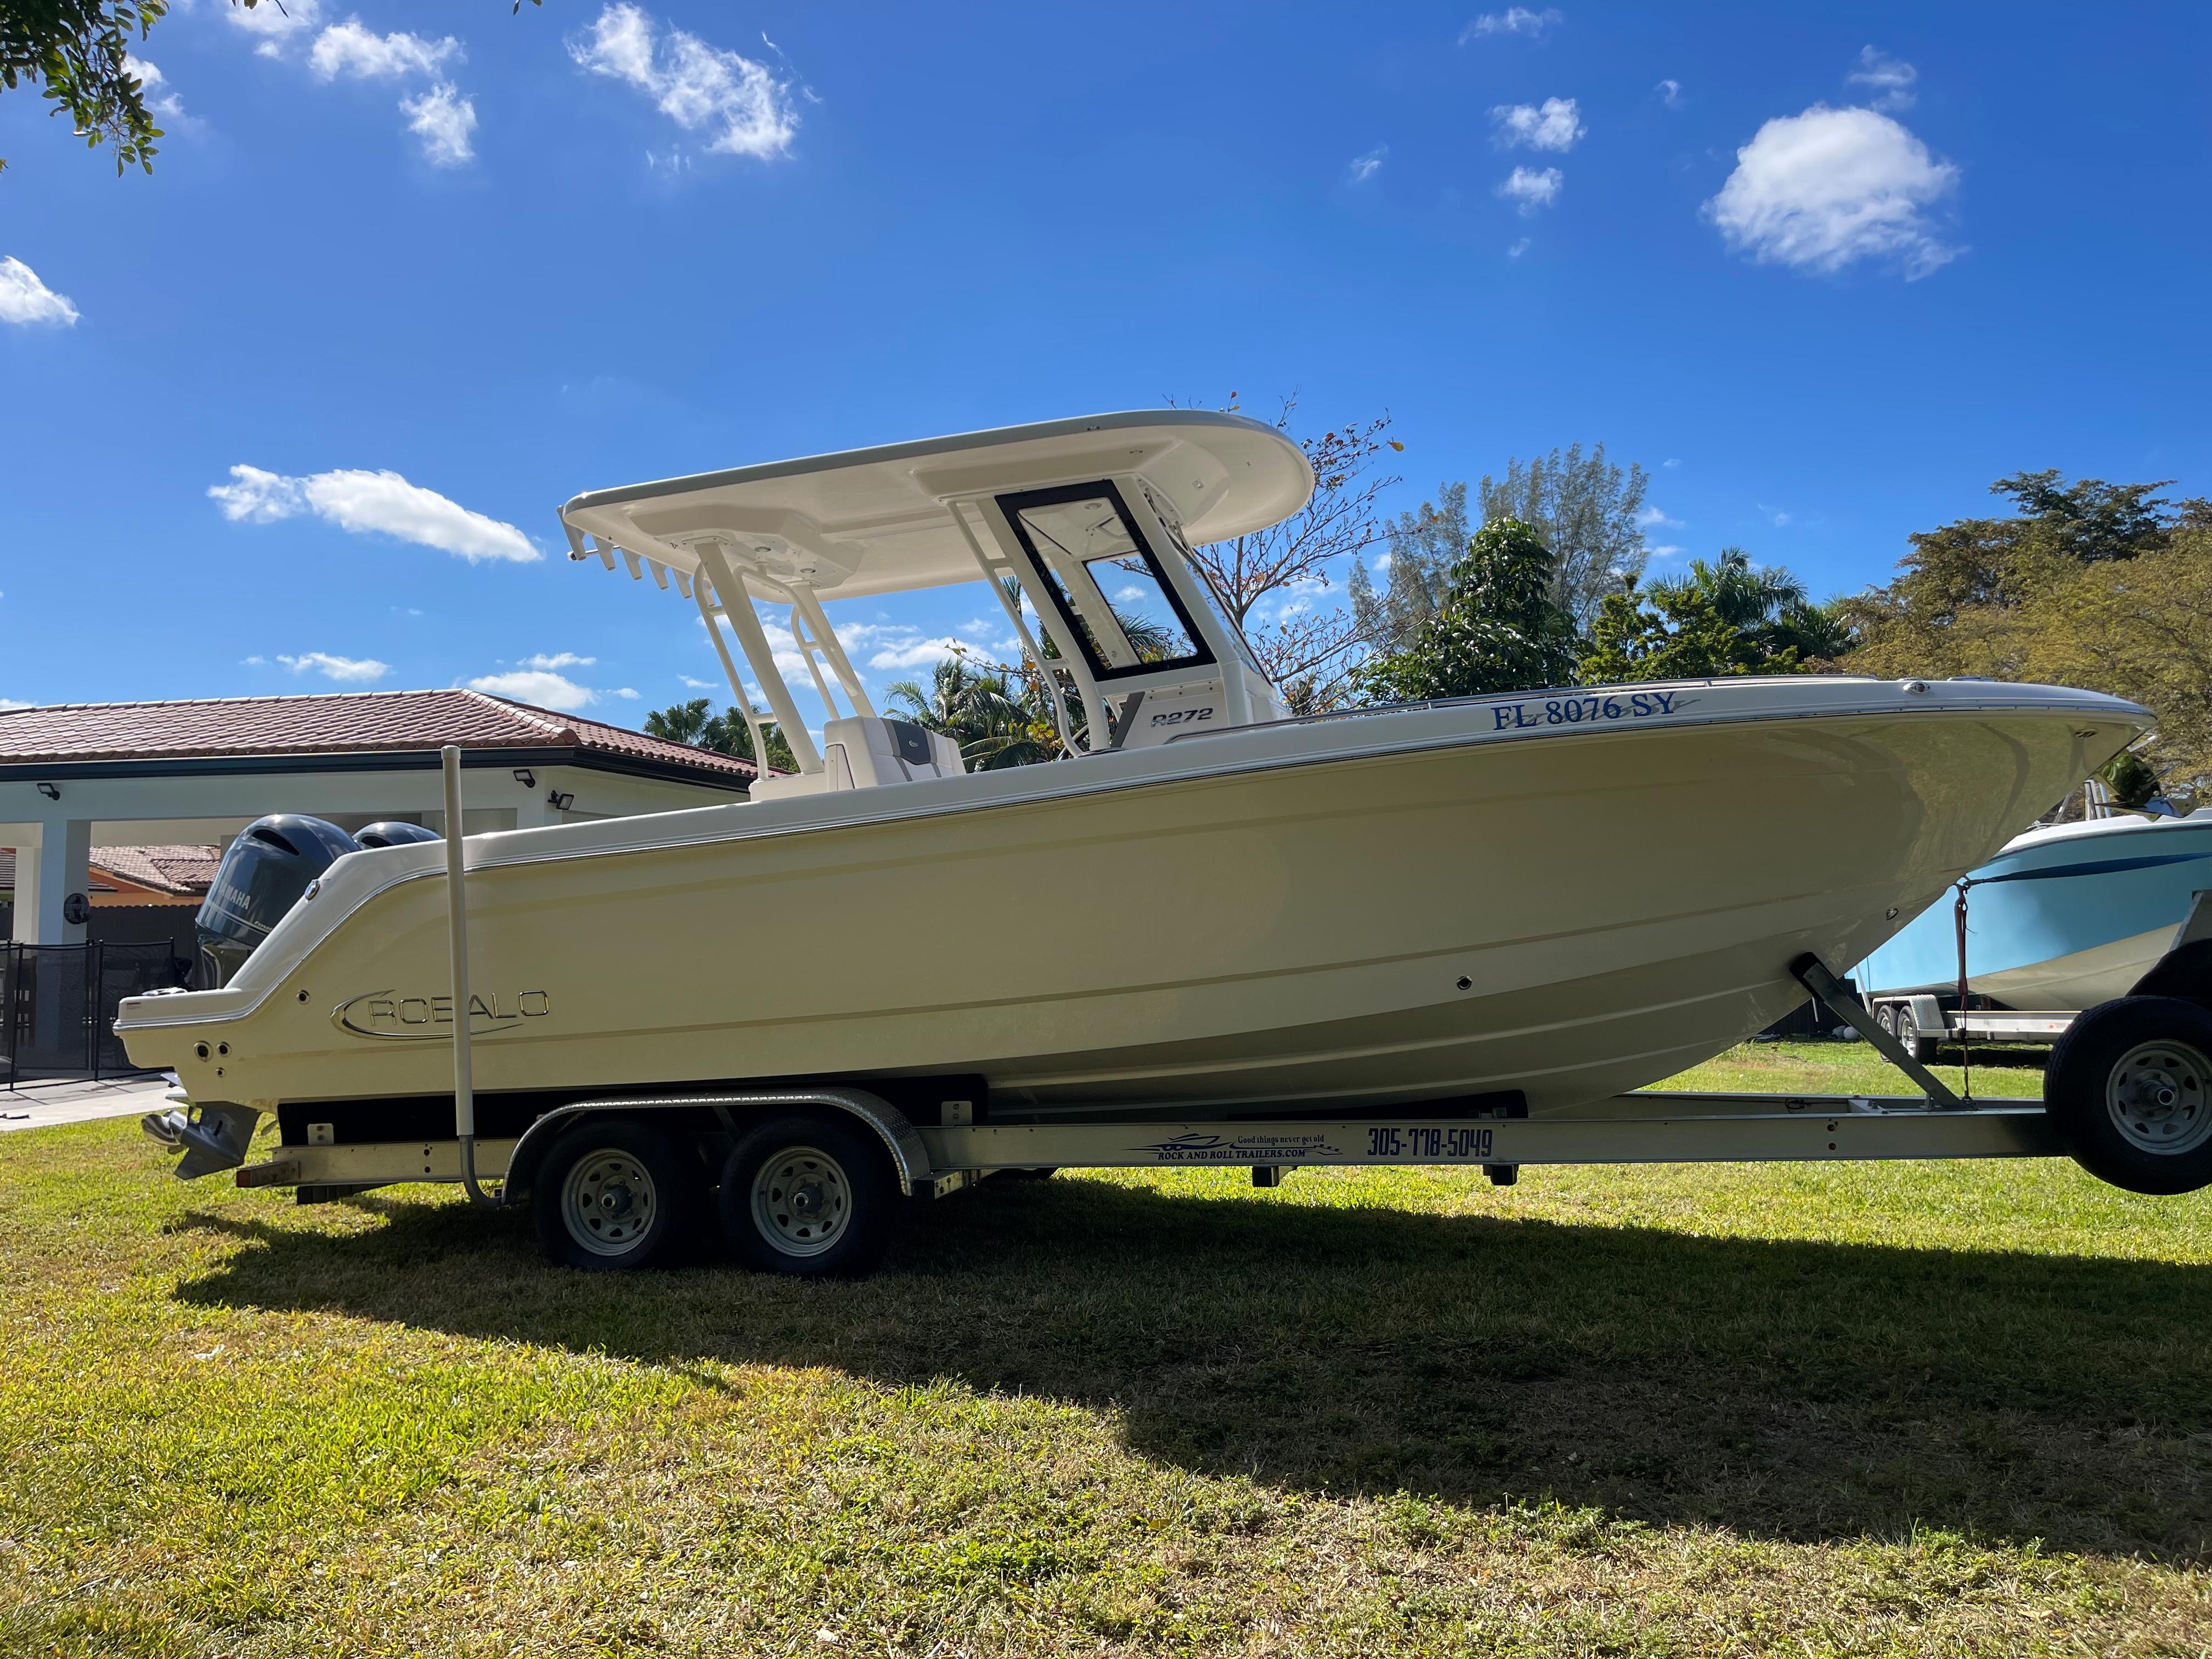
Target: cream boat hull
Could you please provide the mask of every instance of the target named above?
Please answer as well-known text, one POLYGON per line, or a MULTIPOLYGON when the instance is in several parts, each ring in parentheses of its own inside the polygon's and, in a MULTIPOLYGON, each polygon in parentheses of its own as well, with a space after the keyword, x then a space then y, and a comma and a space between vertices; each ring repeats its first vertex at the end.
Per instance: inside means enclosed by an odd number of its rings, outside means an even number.
MULTIPOLYGON (((1579 693, 1589 723, 1550 725, 1565 694, 1499 699, 1223 733, 1148 751, 925 783, 470 839, 474 1073, 489 1133, 500 1097, 778 1077, 984 1075, 997 1108, 1082 1103, 1331 1109, 1518 1090, 1540 1115, 1650 1084, 1739 1041, 1804 1000, 1787 968, 1802 951, 1851 964, 2149 723, 2132 704, 2047 688, 1795 680, 1579 693)), ((342 860, 223 990, 129 1001, 117 1024, 135 1063, 177 1068, 192 1098, 263 1104, 433 1095, 451 1089, 444 878, 436 847, 387 848, 342 860)))

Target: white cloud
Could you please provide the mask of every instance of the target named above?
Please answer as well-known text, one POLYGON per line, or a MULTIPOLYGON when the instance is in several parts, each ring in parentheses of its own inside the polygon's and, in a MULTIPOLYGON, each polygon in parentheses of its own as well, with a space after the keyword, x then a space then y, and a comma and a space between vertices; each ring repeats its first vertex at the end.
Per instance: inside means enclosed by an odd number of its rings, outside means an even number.
POLYGON ((902 645, 888 645, 878 650, 869 659, 869 666, 878 671, 899 671, 929 665, 960 654, 958 648, 963 642, 951 635, 933 639, 917 639, 902 645))
POLYGON ((1497 195, 1515 202, 1524 216, 1552 204, 1559 194, 1564 182, 1561 172, 1553 167, 1538 170, 1519 166, 1497 188, 1497 195))
POLYGON ((1350 182, 1355 185, 1364 184, 1372 179, 1379 171, 1388 155, 1389 146, 1382 143, 1352 161, 1349 167, 1350 182))
POLYGON ((471 689, 520 702, 565 711, 577 711, 594 702, 597 694, 591 689, 576 684, 559 673, 537 670, 524 670, 484 676, 471 679, 466 684, 471 689))
POLYGON ((314 670, 331 680, 346 683, 373 683, 390 672, 389 665, 373 659, 353 659, 315 650, 298 655, 279 654, 276 660, 296 675, 314 670))
POLYGON ((0 258, 0 322, 27 325, 45 324, 69 326, 77 323, 80 313, 70 298, 52 291, 27 264, 14 257, 0 258))
POLYGON ((1668 109, 1679 107, 1680 100, 1680 83, 1674 79, 1668 78, 1657 82, 1655 89, 1659 93, 1662 101, 1668 109))
POLYGON ((1662 462, 1662 467, 1668 469, 1679 468, 1682 464, 1680 458, 1668 458, 1662 462))
POLYGON ((452 83, 441 81, 420 96, 401 100, 400 109, 408 118, 408 129, 422 139, 424 158, 434 167, 459 167, 475 159, 471 137, 478 124, 471 99, 460 95, 452 83))
POLYGON ((632 701, 640 700, 641 693, 632 687, 620 687, 613 690, 611 695, 617 698, 632 701))
POLYGON ((1516 260, 1522 258, 1530 246, 1532 239, 1527 236, 1522 236, 1506 247, 1505 253, 1507 258, 1516 260))
POLYGON ((1829 274, 1858 259, 1895 261, 1909 281, 1932 272, 1961 251, 1945 243, 1926 213, 1956 188, 1958 168, 1933 156, 1924 143, 1896 121, 1873 110, 1814 106, 1797 116, 1771 118, 1738 153, 1735 170, 1703 210, 1731 248, 1764 261, 1829 274))
POLYGON ((1580 120, 1577 100, 1548 98, 1540 106, 1503 105, 1492 107, 1490 113, 1498 128, 1496 141, 1502 148, 1520 145, 1540 150, 1566 152, 1587 131, 1580 120))
POLYGON ((1684 521, 1671 518, 1657 506, 1647 506, 1636 515, 1636 521, 1640 527, 1650 528, 1660 526, 1683 527, 1684 521))
POLYGON ((569 41, 570 56, 583 70, 623 82, 651 97, 659 110, 686 131, 712 131, 708 149, 765 160, 788 154, 799 122, 790 85, 776 78, 764 65, 672 27, 663 30, 642 8, 625 2, 605 6, 586 36, 569 41))
POLYGON ((36 706, 30 702, 0 696, 0 710, 20 709, 36 706))
POLYGON ((1663 544, 1651 547, 1646 550, 1650 556, 1656 558, 1667 558, 1680 556, 1686 550, 1683 546, 1674 544, 1663 544))
POLYGON ((128 54, 124 58, 124 70, 140 82, 141 97, 149 111, 174 129, 184 129, 198 125, 187 113, 173 86, 157 65, 128 54))
POLYGON ((1792 520, 1792 515, 1789 512, 1782 510, 1770 510, 1771 523, 1777 528, 1787 526, 1792 520))
POLYGON ((241 660, 241 665, 258 666, 266 666, 268 659, 264 656, 256 653, 241 660))
POLYGON ((678 678, 682 684, 691 689, 712 690, 717 689, 721 683, 705 679, 696 678, 687 674, 679 673, 678 678))
POLYGON ((324 30, 316 39, 309 55, 309 65, 317 77, 328 82, 341 75, 357 79, 398 79, 414 75, 435 76, 450 61, 460 61, 465 57, 459 40, 449 35, 435 41, 404 31, 380 36, 353 18, 324 30))
POLYGON ((568 652, 556 653, 537 653, 522 659, 524 665, 532 670, 555 672, 571 667, 596 665, 596 658, 568 652))
POLYGON ((1870 100, 1874 109, 1899 111, 1910 109, 1917 100, 1914 88, 1918 75, 1913 64, 1893 58, 1869 44, 1862 49, 1857 68, 1846 76, 1847 83, 1869 88, 1873 94, 1870 100))
POLYGON ((261 0, 251 8, 240 3, 227 3, 221 8, 233 25, 260 39, 255 50, 261 55, 277 58, 284 46, 302 32, 313 27, 319 8, 319 0, 284 0, 281 9, 275 0, 261 0))
POLYGON ((1465 27, 1457 40, 1462 46, 1473 40, 1499 34, 1517 34, 1538 38, 1565 21, 1561 11, 1549 7, 1540 12, 1515 5, 1502 13, 1480 15, 1465 27))
POLYGON ((292 477, 241 464, 230 469, 234 483, 210 487, 207 492, 229 520, 263 524, 290 518, 306 510, 354 533, 377 532, 456 554, 473 563, 487 560, 534 562, 543 556, 518 527, 468 509, 390 471, 342 470, 292 477))

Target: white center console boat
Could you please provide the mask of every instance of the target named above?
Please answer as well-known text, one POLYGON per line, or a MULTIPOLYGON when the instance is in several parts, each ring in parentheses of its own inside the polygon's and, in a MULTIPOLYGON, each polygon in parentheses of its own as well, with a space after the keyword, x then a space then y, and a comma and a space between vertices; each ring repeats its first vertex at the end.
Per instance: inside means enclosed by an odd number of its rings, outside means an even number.
MULTIPOLYGON (((1313 486, 1301 453, 1271 428, 1231 415, 1154 410, 1017 428, 590 492, 561 510, 575 559, 670 590, 705 623, 743 710, 757 682, 799 765, 727 807, 467 837, 468 1018, 482 1146, 517 1189, 558 1172, 512 1151, 560 1116, 685 1107, 710 1138, 702 1168, 775 1103, 888 1103, 882 1137, 1069 1121, 1224 1123, 1566 1118, 1723 1050, 1805 1000, 1793 961, 1851 964, 2151 724, 2144 709, 2106 696, 2039 686, 1808 677, 1574 688, 1291 719, 1186 556, 1188 545, 1256 532, 1299 511, 1313 486), (986 583, 1030 662, 1062 687, 1058 762, 971 774, 947 738, 878 715, 840 643, 824 604, 958 582, 986 583), (777 665, 755 603, 781 605, 829 719, 815 742, 777 665)), ((410 1145, 407 1164, 452 1176, 453 1027, 445 848, 398 845, 340 857, 221 988, 125 1002, 118 1026, 137 1064, 175 1068, 191 1103, 280 1119, 284 1184, 331 1191, 406 1177, 320 1147, 410 1145)), ((909 1188, 958 1149, 890 1158, 909 1188)), ((607 1183, 569 1194, 570 1232, 607 1183)))

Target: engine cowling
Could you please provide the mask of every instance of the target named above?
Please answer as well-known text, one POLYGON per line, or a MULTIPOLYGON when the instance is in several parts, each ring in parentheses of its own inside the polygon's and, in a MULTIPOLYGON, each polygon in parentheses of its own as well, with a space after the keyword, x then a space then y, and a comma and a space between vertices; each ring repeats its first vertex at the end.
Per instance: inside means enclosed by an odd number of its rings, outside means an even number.
POLYGON ((253 951, 313 882, 342 856, 362 849, 354 836, 333 823, 303 815, 276 814, 261 817, 241 832, 226 852, 195 922, 204 990, 228 984, 253 951))

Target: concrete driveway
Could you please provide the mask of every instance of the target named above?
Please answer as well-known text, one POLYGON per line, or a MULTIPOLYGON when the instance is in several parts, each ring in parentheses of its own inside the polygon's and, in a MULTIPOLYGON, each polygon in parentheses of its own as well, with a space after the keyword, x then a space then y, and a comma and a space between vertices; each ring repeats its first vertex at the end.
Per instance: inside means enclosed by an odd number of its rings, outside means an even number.
POLYGON ((137 1115, 164 1107, 168 1082, 157 1075, 98 1081, 64 1081, 27 1084, 20 1087, 0 1090, 0 1132, 32 1129, 112 1116, 137 1115))

